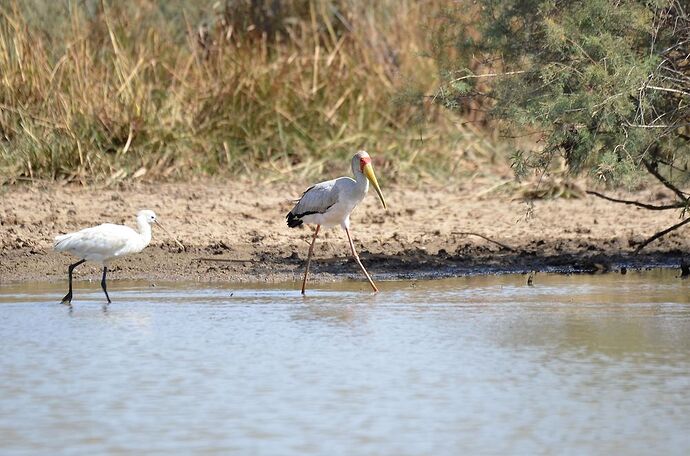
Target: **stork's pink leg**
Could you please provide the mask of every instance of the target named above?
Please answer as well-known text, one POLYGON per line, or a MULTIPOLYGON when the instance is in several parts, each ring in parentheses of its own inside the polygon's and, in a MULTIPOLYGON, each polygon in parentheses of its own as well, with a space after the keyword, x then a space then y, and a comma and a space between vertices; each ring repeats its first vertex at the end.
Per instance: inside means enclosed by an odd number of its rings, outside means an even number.
POLYGON ((370 276, 365 268, 361 262, 357 253, 356 252, 349 230, 346 226, 345 229, 351 249, 353 255, 356 261, 364 273, 373 289, 374 293, 379 291, 370 276))
POLYGON ((301 292, 301 294, 305 295, 305 290, 306 286, 307 278, 314 246, 318 233, 319 233, 320 225, 317 225, 315 230, 311 244, 308 252, 308 256, 306 264, 305 272, 301 292))

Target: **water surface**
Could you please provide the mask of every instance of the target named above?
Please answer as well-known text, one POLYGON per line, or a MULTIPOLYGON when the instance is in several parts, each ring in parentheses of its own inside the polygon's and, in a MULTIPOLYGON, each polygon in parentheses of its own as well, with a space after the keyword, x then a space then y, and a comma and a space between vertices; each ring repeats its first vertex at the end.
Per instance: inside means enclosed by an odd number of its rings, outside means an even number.
POLYGON ((690 281, 677 279, 672 271, 618 275, 536 276, 535 287, 527 287, 523 276, 490 276, 431 281, 381 283, 381 294, 371 295, 365 282, 320 285, 302 299, 297 284, 259 285, 151 284, 111 281, 109 292, 114 303, 104 309, 98 283, 77 283, 72 310, 56 303, 64 293, 64 284, 0 285, 0 454, 303 454, 430 455, 489 454, 689 454, 690 441, 690 281))

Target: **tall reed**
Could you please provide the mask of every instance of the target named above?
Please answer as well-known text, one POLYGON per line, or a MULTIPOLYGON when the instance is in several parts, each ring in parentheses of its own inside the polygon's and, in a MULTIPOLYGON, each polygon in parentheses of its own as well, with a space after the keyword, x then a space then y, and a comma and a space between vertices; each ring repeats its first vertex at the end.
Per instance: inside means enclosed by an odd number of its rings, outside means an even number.
POLYGON ((407 0, 384 0, 374 3, 353 0, 227 1, 208 11, 191 10, 194 2, 175 1, 176 11, 163 10, 165 3, 142 0, 85 2, 68 1, 49 20, 32 18, 25 3, 0 4, 0 183, 27 179, 64 179, 81 182, 132 179, 186 178, 200 175, 240 175, 279 179, 296 174, 304 176, 324 172, 360 147, 369 149, 389 175, 445 172, 470 152, 491 154, 491 146, 472 130, 428 104, 397 102, 402 86, 414 92, 431 93, 436 82, 434 63, 423 55, 427 37, 423 24, 435 2, 407 0), (280 11, 269 11, 269 5, 281 5, 280 11), (428 122, 420 123, 422 113, 428 122))

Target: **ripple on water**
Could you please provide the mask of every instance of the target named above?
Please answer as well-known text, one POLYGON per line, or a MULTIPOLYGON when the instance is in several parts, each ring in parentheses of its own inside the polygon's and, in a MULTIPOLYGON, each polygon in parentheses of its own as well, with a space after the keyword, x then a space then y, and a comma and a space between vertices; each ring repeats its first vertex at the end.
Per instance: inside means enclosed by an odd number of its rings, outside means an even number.
POLYGON ((319 285, 303 298, 291 283, 272 286, 112 283, 113 304, 106 308, 97 283, 77 283, 72 310, 56 303, 65 291, 56 284, 0 285, 0 452, 4 455, 46 453, 91 454, 114 453, 303 454, 626 453, 652 447, 658 453, 686 454, 690 449, 687 419, 690 414, 690 282, 675 279, 672 272, 655 271, 625 275, 571 276, 536 275, 534 287, 527 287, 523 276, 491 276, 411 282, 382 282, 380 295, 369 294, 365 283, 353 282, 319 285))

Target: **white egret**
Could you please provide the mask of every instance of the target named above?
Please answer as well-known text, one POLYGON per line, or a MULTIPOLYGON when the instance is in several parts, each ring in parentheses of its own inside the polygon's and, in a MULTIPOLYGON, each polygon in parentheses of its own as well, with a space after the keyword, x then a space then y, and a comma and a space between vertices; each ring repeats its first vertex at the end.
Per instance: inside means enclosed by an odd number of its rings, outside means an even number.
MULTIPOLYGON (((142 210, 137 213, 137 224, 140 232, 126 226, 106 223, 93 227, 86 228, 79 231, 55 237, 54 244, 54 249, 59 252, 67 252, 81 259, 68 267, 69 290, 62 300, 62 303, 71 304, 72 296, 72 275, 75 268, 87 261, 92 261, 100 264, 103 268, 101 286, 109 303, 111 302, 106 287, 106 277, 108 265, 111 260, 130 254, 141 252, 151 242, 151 224, 155 223, 161 227, 166 233, 170 235, 159 223, 154 212, 150 210, 142 210)), ((174 240, 177 244, 184 248, 180 241, 174 240)))
POLYGON ((374 173, 369 154, 362 150, 353 156, 351 164, 355 179, 348 177, 343 177, 319 183, 307 189, 294 207, 287 215, 287 223, 290 228, 301 226, 303 223, 316 225, 312 241, 309 248, 301 293, 304 294, 312 254, 315 242, 321 226, 328 227, 339 225, 345 230, 353 256, 367 278, 375 293, 379 291, 370 276, 362 264, 355 249, 350 232, 350 214, 354 209, 364 198, 368 191, 370 181, 376 191, 385 210, 386 203, 374 173))

